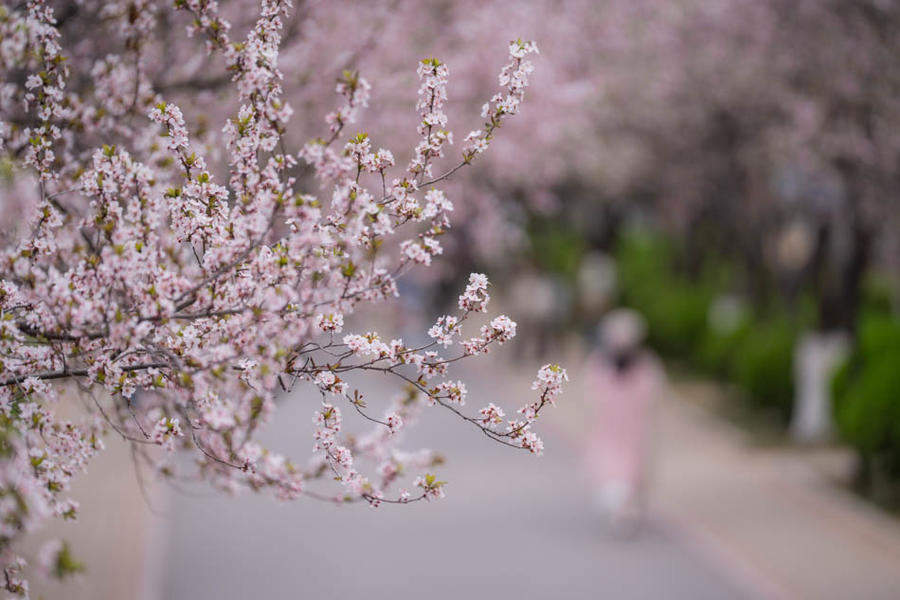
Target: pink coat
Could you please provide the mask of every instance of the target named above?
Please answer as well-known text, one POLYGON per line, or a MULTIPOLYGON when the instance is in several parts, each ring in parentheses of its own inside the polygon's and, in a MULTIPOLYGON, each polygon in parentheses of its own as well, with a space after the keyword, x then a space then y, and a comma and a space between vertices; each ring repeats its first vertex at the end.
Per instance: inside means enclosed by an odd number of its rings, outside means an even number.
POLYGON ((652 434, 652 420, 653 408, 664 392, 665 375, 662 366, 651 354, 642 354, 626 369, 620 372, 605 358, 596 354, 589 358, 589 375, 591 380, 587 390, 589 404, 596 407, 595 425, 588 441, 588 464, 590 473, 595 484, 600 486, 613 483, 623 486, 633 494, 642 484, 647 466, 652 434))

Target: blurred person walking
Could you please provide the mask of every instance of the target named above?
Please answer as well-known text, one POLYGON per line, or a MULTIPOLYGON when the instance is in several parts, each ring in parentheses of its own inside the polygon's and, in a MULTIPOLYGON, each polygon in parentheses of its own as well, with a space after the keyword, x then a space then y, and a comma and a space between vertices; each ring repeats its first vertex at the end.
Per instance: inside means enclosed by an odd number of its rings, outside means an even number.
POLYGON ((616 534, 634 533, 645 516, 652 442, 654 406, 664 393, 666 377, 661 363, 653 353, 642 346, 646 330, 645 322, 638 313, 627 309, 615 309, 606 316, 598 329, 598 347, 589 357, 586 372, 589 378, 586 401, 596 410, 595 424, 588 443, 588 464, 596 507, 616 534))
POLYGON ((582 323, 596 323, 611 307, 617 293, 617 276, 615 260, 608 255, 599 251, 592 251, 583 257, 576 273, 577 307, 582 323))
POLYGON ((513 282, 510 289, 509 298, 520 325, 516 344, 514 350, 516 361, 523 361, 535 356, 539 358, 545 357, 559 346, 559 323, 565 322, 570 311, 571 301, 570 294, 565 285, 556 277, 541 271, 535 267, 529 265, 513 282))

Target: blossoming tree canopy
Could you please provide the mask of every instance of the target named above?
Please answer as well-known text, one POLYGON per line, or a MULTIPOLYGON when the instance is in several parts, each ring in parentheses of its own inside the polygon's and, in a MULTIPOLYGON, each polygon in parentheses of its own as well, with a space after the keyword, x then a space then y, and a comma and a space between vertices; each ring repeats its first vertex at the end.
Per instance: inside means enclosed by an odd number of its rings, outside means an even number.
MULTIPOLYGON (((520 108, 537 48, 533 42, 513 41, 499 77, 499 91, 482 107, 483 126, 467 135, 461 151, 451 152, 453 138, 444 109, 450 70, 432 57, 418 62, 419 92, 410 124, 420 136, 405 167, 366 134, 348 130, 368 105, 370 85, 358 72, 346 71, 337 80, 338 107, 325 117, 324 135, 294 150, 284 138, 293 111, 283 92, 278 52, 291 0, 262 0, 254 27, 238 39, 213 0, 177 0, 174 6, 153 2, 82 2, 55 9, 44 0, 31 0, 24 5, 0 6, 0 139, 6 176, 4 202, 27 210, 28 223, 3 230, 0 291, 0 541, 7 592, 26 596, 25 559, 13 553, 16 540, 48 515, 74 519, 79 508, 66 494, 72 476, 84 470, 110 431, 131 443, 141 461, 165 476, 175 476, 168 451, 181 448, 195 452, 200 476, 223 490, 269 490, 282 500, 307 495, 341 502, 404 503, 443 497, 443 483, 428 471, 437 461, 429 451, 403 452, 395 447, 398 435, 427 405, 448 409, 495 441, 540 455, 544 445, 531 427, 546 405, 553 404, 568 376, 557 364, 542 367, 533 386, 537 395, 509 419, 495 403, 468 413, 466 382, 448 378, 452 363, 484 354, 514 337, 517 324, 502 314, 476 330, 467 324, 471 315, 488 311, 489 284, 485 274, 471 274, 455 313, 437 318, 424 344, 410 345, 374 332, 344 333, 344 318, 360 306, 398 296, 397 278, 416 265, 429 266, 442 252, 440 238, 450 230, 453 204, 438 185, 486 151, 501 125, 520 108), (166 54, 156 36, 160 26, 186 16, 188 35, 204 41, 206 53, 223 61, 237 107, 221 126, 221 151, 197 143, 179 106, 157 90, 143 65, 166 54), (305 383, 322 396, 310 410, 315 426, 311 460, 298 462, 254 442, 255 433, 276 414, 275 395, 305 383), (387 414, 373 414, 347 374, 374 371, 397 379, 401 393, 387 414), (115 25, 118 39, 67 37, 64 23, 76 11, 92 11, 115 25), (85 416, 72 422, 56 415, 57 399, 64 390, 84 397, 85 416), (311 169, 320 190, 299 190, 296 176, 303 163, 311 169), (345 413, 357 418, 371 431, 345 436, 345 413)), ((65 544, 53 542, 41 554, 45 571, 61 576, 78 569, 65 544)))

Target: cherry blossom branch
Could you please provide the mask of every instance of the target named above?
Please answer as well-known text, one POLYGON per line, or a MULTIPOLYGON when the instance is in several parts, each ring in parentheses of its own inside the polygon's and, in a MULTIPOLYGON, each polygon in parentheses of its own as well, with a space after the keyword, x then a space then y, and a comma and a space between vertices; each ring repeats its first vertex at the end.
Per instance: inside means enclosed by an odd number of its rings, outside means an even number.
MULTIPOLYGON (((413 346, 372 333, 335 338, 356 308, 396 298, 398 278, 415 266, 427 266, 444 254, 440 238, 450 230, 454 204, 438 186, 476 158, 522 99, 532 65, 524 57, 537 51, 533 44, 515 41, 500 76, 501 93, 487 104, 484 131, 467 138, 462 162, 439 172, 452 138, 444 111, 450 69, 433 57, 417 63, 420 88, 415 107, 417 138, 409 165, 397 167, 391 150, 377 146, 366 132, 347 132, 369 104, 371 85, 357 72, 345 71, 336 82, 340 106, 325 117, 328 134, 292 151, 286 134, 293 111, 285 96, 279 60, 290 1, 262 0, 242 40, 235 39, 215 0, 178 0, 175 8, 194 17, 189 31, 202 37, 209 53, 222 57, 230 74, 228 115, 221 127, 198 127, 184 118, 198 108, 183 96, 175 103, 151 67, 154 56, 176 56, 168 6, 139 2, 126 11, 117 2, 97 5, 101 21, 119 32, 109 40, 84 40, 69 58, 49 1, 31 0, 0 18, 1 68, 12 75, 0 101, 0 142, 19 179, 28 174, 27 193, 33 211, 0 255, 0 410, 5 450, 0 459, 0 492, 22 500, 0 507, 0 521, 13 525, 0 544, 7 590, 23 595, 22 567, 7 550, 45 514, 74 519, 78 506, 66 496, 70 481, 102 449, 102 438, 114 432, 131 445, 134 458, 175 483, 197 478, 223 490, 267 490, 280 499, 327 496, 312 487, 338 485, 341 501, 399 504, 442 498, 445 484, 428 471, 441 462, 431 451, 405 451, 399 446, 404 432, 430 404, 450 410, 494 441, 540 453, 542 444, 530 427, 558 393, 566 372, 550 364, 538 373, 537 396, 508 421, 493 403, 472 416, 463 411, 466 383, 447 379, 448 371, 465 358, 477 357, 513 338, 517 325, 505 316, 494 317, 472 338, 461 337, 471 315, 487 311, 488 278, 473 273, 454 315, 442 315, 428 331, 431 341, 413 346), (315 411, 313 462, 306 468, 255 441, 261 428, 273 420, 282 397, 298 382, 314 385, 324 400, 315 411), (405 389, 382 416, 366 404, 367 388, 351 390, 343 378, 354 372, 391 374, 405 389), (75 382, 85 413, 79 421, 58 418, 56 401, 65 381, 75 382), (367 431, 345 430, 334 398, 350 403, 367 431), (196 472, 175 473, 169 454, 177 449, 194 451, 196 472), (313 177, 300 181, 299 159, 311 167, 313 177), (163 30, 164 48, 154 35, 163 30)), ((205 74, 194 82, 197 86, 220 85, 205 74)), ((183 72, 174 62, 173 77, 183 72)))

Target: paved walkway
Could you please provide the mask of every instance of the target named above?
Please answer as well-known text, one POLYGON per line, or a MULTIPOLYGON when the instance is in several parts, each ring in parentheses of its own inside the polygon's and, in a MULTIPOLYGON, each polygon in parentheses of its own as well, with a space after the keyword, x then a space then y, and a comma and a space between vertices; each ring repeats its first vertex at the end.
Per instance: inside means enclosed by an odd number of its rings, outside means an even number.
MULTIPOLYGON (((292 598, 340 599, 363 596, 372 599, 550 598, 701 599, 753 598, 756 594, 664 519, 652 519, 640 536, 626 542, 609 538, 587 505, 587 494, 579 479, 579 456, 558 426, 547 433, 547 453, 541 459, 494 444, 438 408, 418 427, 410 446, 426 445, 445 451, 450 463, 439 472, 449 482, 447 499, 430 505, 384 506, 375 511, 364 507, 338 507, 308 502, 279 505, 265 497, 195 499, 182 496, 174 499, 167 566, 165 597, 197 599, 292 598)), ((313 396, 284 407, 279 427, 273 433, 273 445, 308 453, 309 436, 306 428, 313 396)), ((528 381, 501 376, 504 370, 469 373, 470 398, 488 399, 528 392, 528 381)))
MULTIPOLYGON (((682 398, 665 405, 662 416, 661 441, 665 454, 660 463, 656 507, 659 514, 710 549, 770 597, 786 599, 900 599, 900 522, 840 487, 834 477, 849 464, 844 453, 831 449, 803 450, 787 447, 761 447, 753 444, 744 433, 682 398)), ((678 393, 692 397, 709 392, 708 386, 680 386, 678 393)))
MULTIPOLYGON (((654 487, 651 497, 652 512, 717 563, 718 568, 764 599, 900 599, 900 521, 843 488, 838 481, 846 476, 852 463, 849 451, 832 448, 803 449, 790 446, 764 446, 755 443, 747 433, 708 410, 721 391, 713 384, 701 382, 673 383, 671 396, 658 411, 654 487)), ((586 435, 585 406, 574 401, 562 405, 558 425, 577 446, 586 435)))

